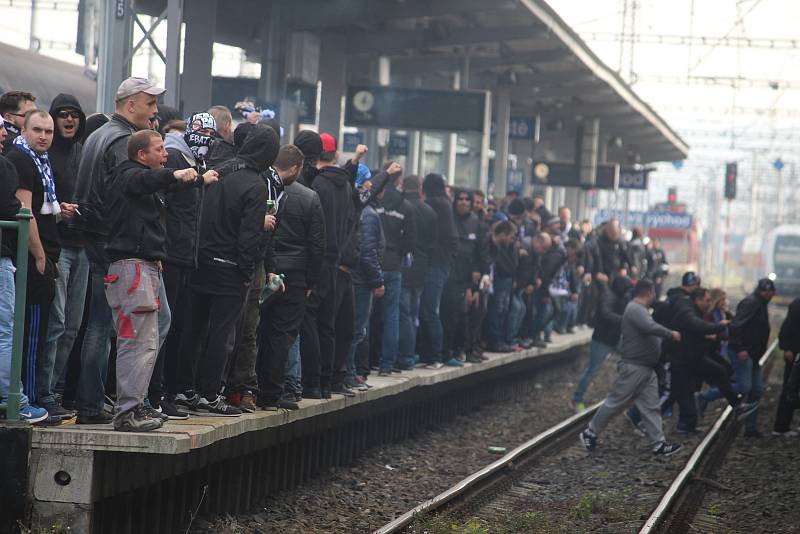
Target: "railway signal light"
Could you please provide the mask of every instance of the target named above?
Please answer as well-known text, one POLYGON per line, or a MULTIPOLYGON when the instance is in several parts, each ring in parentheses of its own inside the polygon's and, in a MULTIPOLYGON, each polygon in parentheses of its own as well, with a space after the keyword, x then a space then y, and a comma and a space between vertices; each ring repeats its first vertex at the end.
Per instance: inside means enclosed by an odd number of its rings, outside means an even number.
POLYGON ((731 200, 735 199, 736 195, 736 185, 738 170, 738 166, 736 162, 726 163, 725 184, 724 194, 726 199, 731 200))

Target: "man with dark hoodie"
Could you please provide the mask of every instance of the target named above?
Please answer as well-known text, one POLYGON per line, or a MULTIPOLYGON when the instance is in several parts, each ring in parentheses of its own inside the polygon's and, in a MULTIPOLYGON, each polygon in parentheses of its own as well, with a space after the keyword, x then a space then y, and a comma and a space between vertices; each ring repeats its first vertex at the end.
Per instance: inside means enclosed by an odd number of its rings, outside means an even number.
MULTIPOLYGON (((164 89, 157 87, 146 79, 132 77, 123 81, 118 88, 115 97, 115 111, 110 120, 88 137, 84 145, 75 186, 75 197, 82 214, 75 219, 76 226, 84 235, 85 252, 90 263, 90 291, 89 308, 81 352, 81 370, 78 391, 78 408, 80 420, 89 423, 102 412, 105 399, 105 383, 113 329, 112 316, 104 291, 104 280, 110 263, 105 251, 106 237, 108 231, 106 197, 107 182, 116 167, 127 159, 127 140, 133 132, 150 128, 150 121, 158 112, 157 97, 164 93, 164 89)), ((168 305, 161 303, 159 324, 170 324, 166 319, 170 312, 168 305)), ((163 293, 162 303, 168 301, 163 293)))
POLYGON ((218 105, 209 108, 208 113, 215 119, 216 125, 216 130, 214 139, 209 148, 207 156, 205 158, 209 168, 214 168, 231 159, 236 155, 236 147, 233 141, 233 131, 232 114, 226 106, 218 105))
POLYGON ((410 203, 415 212, 417 235, 412 252, 413 260, 410 266, 404 266, 402 272, 402 289, 400 303, 400 339, 398 356, 401 364, 407 365, 415 362, 417 331, 417 325, 419 318, 420 299, 424 285, 425 277, 429 267, 438 232, 436 212, 421 198, 421 191, 422 179, 418 176, 407 176, 403 182, 403 198, 410 203))
POLYGON ((381 219, 386 244, 386 248, 382 265, 385 292, 381 301, 383 325, 383 331, 380 370, 381 376, 389 376, 396 367, 403 370, 413 369, 414 363, 398 361, 400 300, 402 288, 402 266, 411 262, 405 258, 412 251, 417 238, 417 229, 414 209, 410 203, 404 199, 402 194, 396 187, 401 177, 402 168, 394 161, 387 169, 387 176, 381 177, 381 181, 388 181, 384 187, 382 183, 376 184, 377 189, 383 188, 383 195, 376 209, 381 219))
MULTIPOLYGON (((488 272, 488 255, 483 228, 477 216, 472 211, 472 192, 460 188, 455 193, 453 201, 454 222, 458 233, 458 245, 452 267, 443 291, 441 306, 441 315, 443 327, 443 358, 445 365, 456 367, 464 366, 461 360, 464 356, 464 337, 466 322, 467 301, 472 301, 472 286, 479 283, 482 276, 488 272)), ((483 360, 470 355, 470 363, 478 363, 483 360)))
MULTIPOLYGON (((351 184, 351 173, 336 164, 338 153, 335 139, 326 133, 320 136, 321 152, 314 171, 306 166, 303 175, 304 185, 309 185, 319 196, 325 217, 326 247, 318 284, 307 301, 304 318, 300 332, 304 398, 330 398, 336 346, 335 318, 337 299, 337 280, 342 251, 356 226, 356 215, 351 184)), ((306 139, 299 135, 296 141, 305 144, 306 139)), ((345 332, 341 335, 351 336, 353 332, 345 332)), ((300 146, 307 158, 306 151, 300 146)))
MULTIPOLYGON (((61 251, 57 265, 59 275, 55 281, 55 294, 50 311, 46 343, 44 348, 41 372, 37 379, 42 392, 41 402, 48 405, 56 405, 55 388, 65 369, 82 320, 89 273, 89 263, 84 252, 82 235, 75 229, 71 219, 62 219, 57 225, 61 251)), ((57 194, 62 201, 74 202, 75 194, 74 190, 82 149, 81 139, 85 126, 85 116, 77 99, 70 94, 59 94, 53 101, 49 112, 55 124, 53 144, 48 152, 54 175, 57 194)), ((101 417, 107 423, 111 418, 103 413, 101 417)))
MULTIPOLYGON (((172 187, 163 194, 166 207, 167 256, 163 263, 163 280, 168 303, 173 316, 167 338, 159 353, 148 393, 150 404, 172 418, 186 418, 186 414, 176 409, 166 394, 177 394, 175 378, 181 336, 190 313, 188 306, 190 277, 197 267, 200 216, 204 187, 172 187)), ((186 132, 170 132, 163 138, 167 154, 166 167, 181 170, 194 168, 200 175, 207 171, 206 156, 216 132, 216 123, 214 117, 201 111, 188 118, 186 132)))
POLYGON ((128 160, 119 165, 108 182, 108 243, 106 249, 111 262, 106 280, 105 294, 112 312, 117 339, 116 381, 117 391, 113 424, 115 430, 140 432, 158 429, 168 416, 146 409, 144 402, 159 349, 159 306, 160 266, 166 255, 165 205, 158 193, 183 184, 197 185, 217 180, 216 172, 212 171, 201 177, 194 168, 176 170, 162 167, 167 159, 162 138, 157 131, 143 130, 130 135, 128 142, 128 160))
POLYGON ((279 144, 278 135, 270 128, 257 125, 247 137, 236 157, 218 168, 220 180, 207 189, 202 208, 198 268, 192 275, 190 281, 190 317, 181 338, 177 386, 183 392, 175 396, 175 404, 194 413, 217 416, 239 416, 243 411, 229 405, 220 393, 223 375, 231 349, 230 341, 258 263, 263 258, 265 242, 263 238, 264 224, 267 207, 267 186, 259 174, 270 167, 278 154, 279 144))
POLYGON ((437 217, 437 234, 430 261, 430 266, 426 274, 420 305, 421 356, 428 368, 437 369, 442 367, 443 332, 440 317, 440 304, 444 287, 449 274, 458 244, 458 234, 455 226, 451 204, 446 195, 444 178, 439 174, 429 174, 424 178, 423 189, 426 203, 433 209, 437 217))

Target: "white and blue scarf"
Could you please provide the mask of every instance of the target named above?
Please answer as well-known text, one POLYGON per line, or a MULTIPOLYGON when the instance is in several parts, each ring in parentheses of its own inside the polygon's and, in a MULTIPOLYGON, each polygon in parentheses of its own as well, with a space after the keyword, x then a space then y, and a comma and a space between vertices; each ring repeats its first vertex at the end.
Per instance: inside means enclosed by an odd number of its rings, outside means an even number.
POLYGON ((23 135, 14 138, 14 144, 21 150, 31 157, 41 177, 44 194, 44 198, 40 213, 44 215, 59 214, 61 211, 60 205, 56 195, 53 171, 46 152, 40 155, 31 149, 23 135))

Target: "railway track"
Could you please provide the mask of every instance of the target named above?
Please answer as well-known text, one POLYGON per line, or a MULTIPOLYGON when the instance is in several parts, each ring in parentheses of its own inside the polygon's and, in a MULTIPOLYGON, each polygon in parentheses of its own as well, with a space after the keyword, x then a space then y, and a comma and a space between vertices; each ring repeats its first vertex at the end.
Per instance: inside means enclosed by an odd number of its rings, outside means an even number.
MULTIPOLYGON (((576 443, 578 432, 583 429, 599 407, 599 402, 582 413, 572 416, 514 449, 501 458, 471 475, 435 497, 424 502, 376 530, 376 534, 392 534, 407 531, 420 519, 445 513, 453 517, 466 518, 493 501, 500 501, 492 504, 495 514, 513 509, 502 499, 509 493, 508 501, 512 502, 517 494, 524 493, 535 498, 538 485, 524 478, 538 461, 576 443)), ((722 462, 741 425, 733 418, 731 407, 726 407, 664 493, 643 526, 640 518, 626 523, 627 531, 639 529, 640 534, 686 531, 706 488, 714 483, 712 477, 715 470, 722 462)), ((770 356, 778 344, 775 340, 760 360, 761 367, 771 364, 770 356)))

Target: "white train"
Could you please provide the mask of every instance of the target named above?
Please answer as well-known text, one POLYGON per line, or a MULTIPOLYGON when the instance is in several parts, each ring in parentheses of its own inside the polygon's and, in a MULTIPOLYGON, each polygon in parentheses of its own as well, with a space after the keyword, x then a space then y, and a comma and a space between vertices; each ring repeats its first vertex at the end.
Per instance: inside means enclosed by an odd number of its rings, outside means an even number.
POLYGON ((769 278, 773 279, 776 285, 777 295, 780 300, 790 300, 800 295, 800 225, 781 225, 769 232, 763 239, 760 249, 760 277, 766 273, 769 278))

